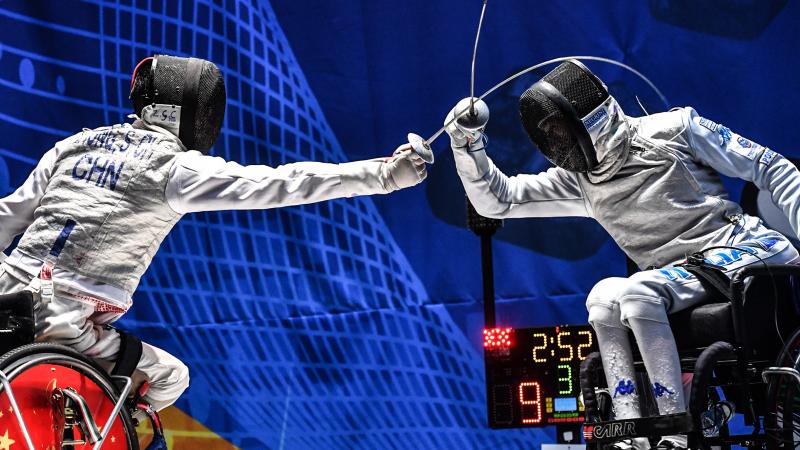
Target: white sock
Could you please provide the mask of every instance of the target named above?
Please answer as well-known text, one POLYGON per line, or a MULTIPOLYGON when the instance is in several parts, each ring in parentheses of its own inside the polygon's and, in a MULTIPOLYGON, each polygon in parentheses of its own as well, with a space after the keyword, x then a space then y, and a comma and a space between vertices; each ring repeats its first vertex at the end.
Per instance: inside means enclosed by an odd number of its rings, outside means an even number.
POLYGON ((672 332, 668 324, 640 318, 629 318, 629 324, 633 331, 649 377, 654 391, 660 415, 686 412, 686 407, 679 359, 675 342, 672 332))
POLYGON ((634 379, 634 370, 632 354, 628 329, 607 326, 600 324, 593 324, 597 336, 605 374, 611 395, 616 419, 641 418, 638 394, 636 390, 634 379))

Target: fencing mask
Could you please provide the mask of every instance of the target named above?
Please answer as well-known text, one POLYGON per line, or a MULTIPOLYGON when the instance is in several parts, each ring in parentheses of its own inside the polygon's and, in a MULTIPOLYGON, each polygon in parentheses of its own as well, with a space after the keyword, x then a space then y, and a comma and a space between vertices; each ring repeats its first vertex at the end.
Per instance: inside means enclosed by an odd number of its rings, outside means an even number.
POLYGON ((577 60, 571 60, 561 64, 524 92, 520 98, 520 112, 522 123, 530 138, 548 160, 557 166, 572 172, 589 172, 598 166, 598 158, 588 130, 605 118, 596 116, 606 110, 597 108, 608 99, 609 94, 602 81, 577 60))
POLYGON ((195 149, 206 154, 217 138, 223 122, 226 104, 226 95, 223 76, 214 63, 200 59, 157 55, 140 61, 132 75, 130 96, 135 112, 145 123, 163 128, 176 135, 188 149, 195 149))

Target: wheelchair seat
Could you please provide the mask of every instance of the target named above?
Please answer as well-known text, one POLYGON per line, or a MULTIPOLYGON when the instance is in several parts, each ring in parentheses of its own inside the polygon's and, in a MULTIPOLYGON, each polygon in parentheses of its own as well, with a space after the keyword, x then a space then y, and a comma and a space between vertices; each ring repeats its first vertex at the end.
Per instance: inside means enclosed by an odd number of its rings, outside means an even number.
POLYGON ((745 280, 741 292, 741 311, 737 322, 734 304, 718 295, 712 295, 708 301, 669 315, 670 324, 681 357, 696 356, 705 348, 717 341, 724 341, 743 346, 749 353, 749 357, 773 359, 782 346, 781 337, 785 338, 800 325, 796 285, 788 274, 777 274, 773 277, 763 275, 745 280))
POLYGON ((696 349, 706 347, 718 341, 735 341, 735 335, 732 314, 732 305, 729 301, 722 303, 706 303, 691 307, 673 314, 669 318, 671 327, 680 353, 691 352, 696 349))
MULTIPOLYGON (((623 437, 648 437, 675 434, 688 434, 690 448, 709 450, 711 444, 730 449, 731 443, 757 449, 767 442, 774 448, 783 441, 798 442, 794 436, 800 436, 800 421, 795 418, 800 408, 800 377, 779 376, 784 373, 798 374, 800 368, 800 318, 796 286, 800 285, 800 266, 785 264, 753 264, 742 269, 733 276, 726 296, 711 291, 707 301, 670 315, 669 319, 678 349, 682 372, 692 374, 688 413, 659 417, 652 389, 640 389, 643 418, 634 423, 627 419, 613 420, 610 395, 596 388, 607 388, 600 352, 588 354, 581 367, 581 386, 585 407, 584 437, 594 432, 594 428, 630 426, 632 431, 623 437), (720 400, 721 395, 741 412, 745 426, 754 427, 752 433, 732 435, 725 422, 717 437, 704 436, 705 425, 701 420, 703 413, 720 400)), ((637 345, 633 345, 638 386, 649 386, 649 381, 637 345)), ((587 441, 587 449, 598 450, 608 439, 594 434, 587 441)), ((621 433, 609 439, 620 439, 621 433)))

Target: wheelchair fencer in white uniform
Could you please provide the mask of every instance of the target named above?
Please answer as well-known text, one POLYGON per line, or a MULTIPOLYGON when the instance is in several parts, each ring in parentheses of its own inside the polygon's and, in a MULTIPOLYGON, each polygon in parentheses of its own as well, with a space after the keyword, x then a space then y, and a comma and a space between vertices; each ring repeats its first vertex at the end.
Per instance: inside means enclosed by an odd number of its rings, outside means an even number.
MULTIPOLYGON (((493 218, 585 216, 597 220, 642 271, 628 277, 614 277, 599 281, 587 296, 589 320, 596 332, 617 419, 641 417, 634 379, 633 355, 628 334, 632 329, 644 361, 661 415, 686 411, 677 348, 666 316, 701 302, 708 296, 698 279, 679 266, 690 255, 704 250, 705 259, 730 275, 741 267, 766 261, 770 263, 797 263, 798 253, 783 234, 766 228, 760 219, 743 214, 739 205, 729 199, 718 174, 749 180, 762 190, 771 193, 772 200, 788 218, 796 235, 800 229, 800 175, 796 167, 781 155, 735 133, 728 128, 698 115, 693 108, 682 108, 638 118, 626 116, 600 80, 577 60, 563 63, 526 91, 519 100, 523 125, 534 143, 555 166, 541 173, 505 176, 487 155, 482 129, 466 129, 451 119, 464 108, 453 108, 445 121, 458 172, 469 199, 479 214, 493 218)), ((686 448, 685 436, 666 436, 658 448, 686 448)), ((650 448, 643 439, 618 447, 650 448)))
MULTIPOLYGON (((131 80, 131 97, 136 115, 134 123, 86 130, 59 142, 43 156, 24 184, 7 197, 0 199, 0 249, 6 249, 17 235, 23 234, 18 245, 0 267, 0 294, 19 291, 36 279, 49 264, 55 292, 48 298, 36 295, 36 340, 63 344, 99 361, 113 361, 121 349, 119 334, 106 326, 120 318, 132 305, 132 296, 165 237, 182 216, 191 212, 273 208, 361 195, 384 194, 420 183, 427 176, 424 161, 407 146, 400 146, 391 157, 337 164, 300 162, 275 167, 256 165, 244 166, 205 154, 216 140, 221 128, 225 107, 224 77, 213 63, 197 59, 158 55, 140 62, 131 80), (63 249, 56 260, 48 252, 59 237, 64 237, 63 249), (182 84, 173 79, 179 73, 182 84)), ((137 369, 145 374, 151 386, 143 398, 160 411, 176 401, 189 384, 188 368, 178 358, 146 343, 137 369)))

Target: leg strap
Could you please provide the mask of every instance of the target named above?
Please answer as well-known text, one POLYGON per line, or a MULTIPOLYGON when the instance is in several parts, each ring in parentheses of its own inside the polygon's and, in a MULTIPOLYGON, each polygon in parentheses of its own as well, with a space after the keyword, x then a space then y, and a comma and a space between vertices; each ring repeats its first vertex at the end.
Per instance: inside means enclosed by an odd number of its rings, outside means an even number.
POLYGON ((728 301, 732 300, 733 296, 730 285, 730 278, 718 267, 708 263, 701 259, 702 255, 695 254, 690 257, 687 263, 683 265, 684 269, 697 277, 700 282, 712 298, 724 299, 728 301))
POLYGON ((120 349, 115 366, 111 372, 111 375, 118 375, 131 377, 137 367, 142 354, 143 349, 141 340, 133 335, 118 329, 115 329, 120 336, 120 349))

